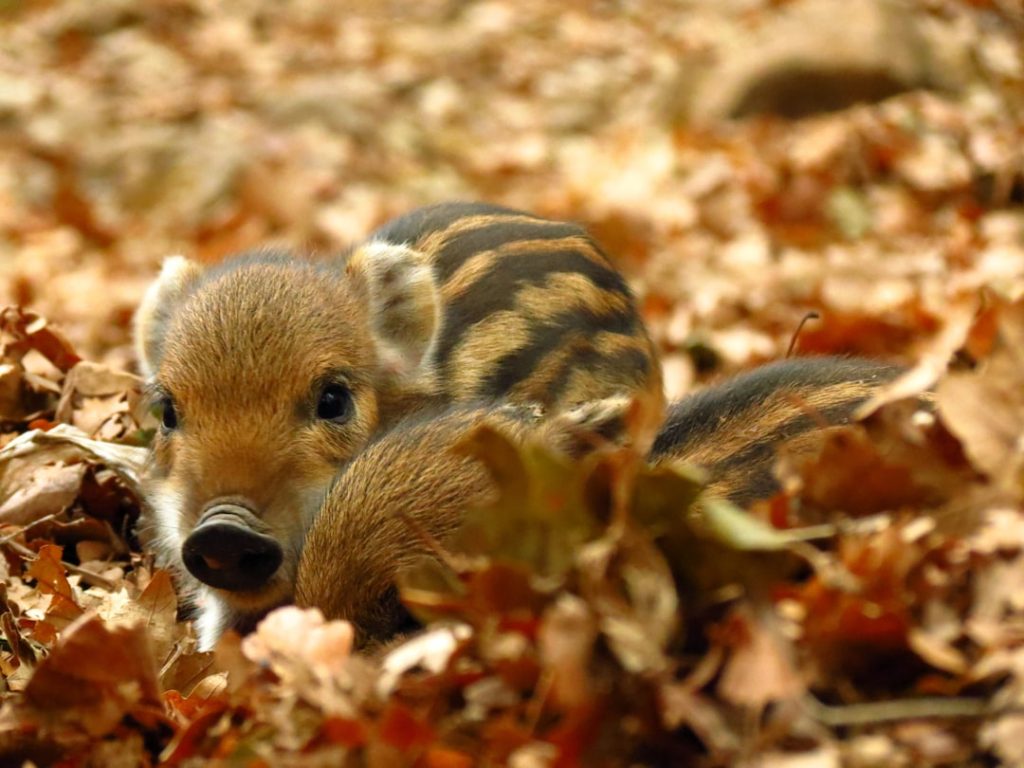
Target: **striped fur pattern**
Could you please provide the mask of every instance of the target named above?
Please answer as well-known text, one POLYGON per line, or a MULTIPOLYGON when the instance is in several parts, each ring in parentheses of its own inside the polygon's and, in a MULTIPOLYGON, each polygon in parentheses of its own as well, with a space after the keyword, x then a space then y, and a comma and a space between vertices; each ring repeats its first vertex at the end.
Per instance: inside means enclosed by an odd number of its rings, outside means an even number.
POLYGON ((672 404, 651 452, 652 463, 679 461, 705 468, 711 477, 707 491, 742 504, 769 496, 778 488, 773 473, 775 449, 784 442, 812 438, 816 426, 841 424, 883 384, 895 378, 902 371, 898 367, 874 361, 846 358, 807 358, 777 362, 733 378, 672 404))
POLYGON ((170 418, 155 439, 144 534, 161 562, 173 568, 198 607, 201 644, 207 648, 226 627, 240 627, 254 614, 287 598, 293 581, 303 533, 337 473, 377 433, 418 408, 470 402, 536 404, 553 414, 596 399, 642 394, 661 403, 661 371, 629 287, 583 228, 489 205, 452 203, 422 209, 389 223, 347 254, 317 261, 274 250, 244 254, 209 269, 181 257, 170 258, 136 315, 136 346, 153 398, 170 418), (251 531, 277 541, 283 552, 281 564, 262 588, 243 591, 209 587, 189 576, 181 547, 200 524, 211 519, 226 503, 235 506, 251 531), (329 390, 347 402, 343 415, 325 419, 318 405, 329 390))
MULTIPOLYGON (((507 413, 496 414, 492 409, 457 409, 411 417, 376 439, 340 476, 307 534, 297 573, 295 599, 299 605, 319 607, 328 617, 352 620, 361 643, 378 643, 408 625, 409 617, 396 597, 395 576, 415 557, 426 553, 421 539, 405 521, 410 516, 419 528, 441 542, 457 528, 465 508, 485 503, 495 492, 485 468, 452 448, 483 421, 494 424, 517 439, 536 439, 575 452, 587 442, 576 440, 577 416, 582 415, 582 424, 600 433, 617 434, 626 404, 620 409, 582 409, 539 424, 513 420, 507 413)), ((865 360, 834 358, 809 358, 783 361, 735 377, 671 405, 650 455, 651 464, 677 462, 704 467, 711 477, 707 492, 741 503, 767 497, 778 489, 772 468, 775 451, 782 443, 813 439, 820 428, 845 423, 859 404, 900 372, 896 367, 865 360)))
POLYGON ((660 368, 629 287, 600 248, 579 225, 549 220, 487 204, 444 204, 419 210, 396 220, 374 233, 369 242, 401 243, 421 255, 433 270, 440 293, 441 320, 430 360, 445 401, 466 402, 504 398, 517 402, 534 402, 553 410, 619 393, 661 389, 660 368))

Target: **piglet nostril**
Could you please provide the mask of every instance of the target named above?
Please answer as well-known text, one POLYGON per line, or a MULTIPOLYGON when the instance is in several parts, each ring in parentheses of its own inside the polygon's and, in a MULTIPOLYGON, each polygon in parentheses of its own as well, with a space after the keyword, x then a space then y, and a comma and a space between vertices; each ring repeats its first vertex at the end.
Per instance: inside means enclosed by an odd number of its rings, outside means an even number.
POLYGON ((255 531, 235 514, 216 508, 207 513, 182 546, 182 559, 187 569, 200 581, 213 587, 233 591, 252 591, 263 587, 282 563, 283 551, 275 539, 255 531))
POLYGON ((204 555, 202 558, 206 566, 207 567, 212 570, 222 570, 228 567, 228 563, 223 560, 204 555))

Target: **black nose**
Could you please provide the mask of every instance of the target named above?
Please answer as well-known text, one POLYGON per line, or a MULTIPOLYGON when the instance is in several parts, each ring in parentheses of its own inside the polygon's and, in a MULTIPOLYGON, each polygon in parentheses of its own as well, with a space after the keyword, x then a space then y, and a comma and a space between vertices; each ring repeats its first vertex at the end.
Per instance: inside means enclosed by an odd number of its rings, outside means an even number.
POLYGON ((282 549, 275 539, 255 531, 244 521, 249 511, 232 505, 223 505, 209 510, 182 546, 182 556, 185 566, 193 576, 212 587, 233 591, 251 591, 263 587, 280 565, 283 557, 282 549))

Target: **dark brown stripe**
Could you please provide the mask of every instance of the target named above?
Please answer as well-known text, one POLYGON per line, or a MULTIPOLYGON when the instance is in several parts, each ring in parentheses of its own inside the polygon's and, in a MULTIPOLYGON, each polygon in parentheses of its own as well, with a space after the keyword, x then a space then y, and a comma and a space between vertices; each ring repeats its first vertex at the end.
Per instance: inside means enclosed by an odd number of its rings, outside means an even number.
MULTIPOLYGON (((623 382, 622 393, 632 388, 625 385, 633 383, 638 384, 646 381, 651 375, 652 360, 648 351, 634 346, 612 352, 604 352, 594 347, 590 346, 566 357, 560 375, 556 376, 548 392, 549 401, 556 402, 567 393, 567 389, 573 382, 573 372, 584 371, 596 383, 602 381, 614 381, 623 382)), ((611 396, 617 392, 604 392, 601 397, 611 396)), ((635 333, 623 339, 635 340, 635 333)))
POLYGON ((486 203, 474 202, 448 202, 420 208, 391 220, 370 234, 367 240, 383 240, 393 243, 414 245, 427 235, 446 229, 461 218, 494 215, 527 215, 511 209, 486 203))
MULTIPOLYGON (((714 463, 709 469, 715 474, 744 466, 772 460, 777 447, 788 438, 804 432, 815 430, 823 422, 833 426, 847 422, 855 407, 866 400, 869 395, 840 402, 831 407, 816 409, 814 416, 794 409, 793 416, 776 429, 760 435, 744 449, 714 463)), ((737 428, 743 426, 736 423, 737 428)))
MULTIPOLYGON (((589 244, 585 231, 574 225, 537 219, 526 221, 502 221, 455 234, 448 238, 443 238, 439 248, 431 255, 440 283, 446 283, 458 268, 469 258, 479 253, 498 249, 509 243, 528 240, 551 241, 574 237, 589 244)), ((601 253, 600 260, 608 261, 601 253)))
POLYGON ((678 401, 670 407, 667 420, 652 448, 652 459, 667 454, 678 455, 681 446, 688 446, 698 441, 712 439, 722 424, 744 413, 757 413, 771 397, 782 390, 798 394, 845 382, 878 385, 893 379, 901 372, 900 368, 880 362, 831 357, 786 360, 766 365, 751 372, 743 374, 678 401))
MULTIPOLYGON (((552 324, 543 326, 537 330, 527 346, 502 360, 492 374, 482 381, 478 393, 484 396, 494 397, 508 390, 518 381, 528 378, 540 362, 568 338, 583 336, 591 340, 578 346, 577 350, 569 355, 561 366, 561 374, 554 378, 554 384, 548 391, 548 402, 556 400, 568 382, 568 374, 577 369, 596 369, 603 365, 616 365, 615 361, 608 364, 607 356, 593 346, 592 338, 596 330, 631 337, 636 333, 638 319, 630 312, 619 312, 611 315, 597 316, 576 309, 557 318, 552 324)), ((636 363, 636 357, 630 354, 629 359, 636 363)), ((649 371, 649 360, 643 363, 649 371)))
MULTIPOLYGON (((466 331, 495 312, 514 310, 518 288, 525 286, 540 284, 553 272, 574 272, 584 275, 600 289, 630 296, 629 289, 622 277, 612 269, 603 267, 579 251, 534 252, 508 255, 497 261, 474 284, 473 290, 455 299, 445 308, 441 334, 436 354, 438 360, 445 362, 466 331)), ((565 333, 576 327, 601 329, 609 319, 573 310, 552 323, 548 332, 565 333)), ((611 318, 611 322, 621 324, 622 319, 611 318)), ((630 312, 628 319, 635 323, 635 316, 630 312)))

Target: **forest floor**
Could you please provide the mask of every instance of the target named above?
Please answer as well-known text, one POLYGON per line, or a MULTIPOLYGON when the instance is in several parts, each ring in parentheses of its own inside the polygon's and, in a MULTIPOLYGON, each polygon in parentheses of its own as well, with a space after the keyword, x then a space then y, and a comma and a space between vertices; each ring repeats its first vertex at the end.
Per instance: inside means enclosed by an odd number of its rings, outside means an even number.
MULTIPOLYGON (((0 674, 0 762, 72 765, 208 764, 421 766, 738 765, 774 767, 1024 765, 1024 50, 1024 13, 1013 0, 919 0, 859 21, 854 14, 813 29, 786 20, 823 5, 819 0, 615 3, 521 1, 346 3, 345 13, 313 0, 99 0, 0 4, 0 308, 0 470, 0 674), (712 577, 683 570, 651 530, 603 531, 557 585, 530 580, 530 562, 483 561, 461 575, 477 601, 465 635, 437 627, 406 653, 383 662, 350 654, 345 632, 309 613, 280 612, 245 641, 229 636, 213 654, 198 654, 167 574, 154 570, 133 536, 148 415, 139 402, 130 337, 133 311, 164 257, 178 252, 208 262, 267 242, 320 252, 342 250, 391 216, 443 199, 488 200, 586 224, 629 276, 661 354, 670 398, 786 353, 803 318, 795 354, 857 354, 904 363, 913 371, 875 404, 874 412, 807 461, 779 463, 785 492, 745 513, 715 508, 746 534, 685 531, 730 565, 713 573, 714 600, 686 603, 687 589, 712 577), (884 67, 886 94, 821 112, 763 86, 791 80, 779 39, 837 67, 816 97, 857 90, 857 73, 884 67), (493 597, 493 579, 530 597, 512 607, 493 597), (814 524, 829 530, 812 548, 793 530, 814 524), (933 391, 936 410, 919 414, 914 396, 933 391), (588 571, 603 546, 605 571, 588 571)), ((612 461, 587 468, 613 484, 643 483, 612 461)))

